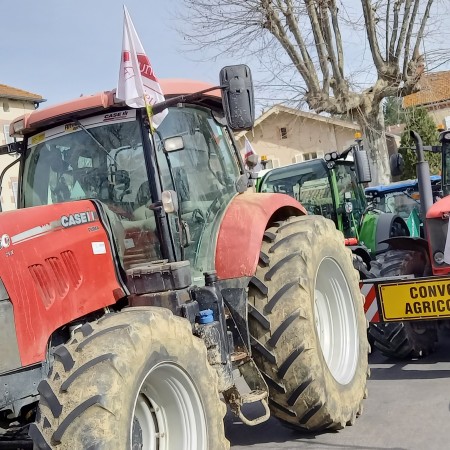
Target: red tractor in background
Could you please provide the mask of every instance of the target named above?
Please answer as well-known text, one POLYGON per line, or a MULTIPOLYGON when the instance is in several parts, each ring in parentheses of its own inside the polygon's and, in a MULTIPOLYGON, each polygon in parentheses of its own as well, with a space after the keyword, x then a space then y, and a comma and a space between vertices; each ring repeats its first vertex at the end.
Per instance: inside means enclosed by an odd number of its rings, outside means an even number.
POLYGON ((7 430, 0 440, 17 445, 29 433, 36 449, 225 449, 229 444, 224 436, 223 419, 226 409, 218 393, 246 425, 254 425, 268 419, 269 412, 292 426, 313 431, 336 430, 352 424, 361 411, 368 373, 366 326, 357 275, 341 234, 330 220, 306 214, 303 206, 287 195, 247 193, 249 180, 231 131, 251 128, 254 120, 253 91, 250 72, 247 66, 229 66, 221 70, 220 86, 180 80, 161 82, 167 101, 153 106, 155 114, 168 107, 168 115, 153 133, 145 110, 129 109, 109 91, 27 114, 11 123, 11 134, 24 140, 4 147, 3 152, 17 152, 20 157, 19 210, 0 215, 0 314, 3 345, 0 349, 0 425, 7 430), (266 411, 257 419, 247 419, 240 406, 260 400, 266 411), (244 394, 235 377, 240 372, 251 391, 244 394))
MULTIPOLYGON (((438 330, 442 327, 448 328, 450 323, 450 241, 448 232, 450 209, 450 131, 443 131, 440 136, 441 146, 427 148, 423 146, 421 138, 416 132, 412 131, 411 136, 416 145, 417 163, 417 175, 420 198, 421 217, 426 218, 424 222, 425 238, 417 237, 397 237, 386 240, 390 247, 389 251, 380 255, 371 267, 372 275, 380 279, 371 284, 374 280, 366 280, 362 290, 366 297, 365 309, 370 322, 369 335, 376 347, 387 355, 401 358, 420 357, 433 352, 438 338, 438 330), (429 167, 424 155, 424 150, 442 153, 442 193, 445 197, 433 203, 433 195, 429 167)), ((391 171, 393 175, 401 175, 403 162, 400 154, 391 156, 391 171)))

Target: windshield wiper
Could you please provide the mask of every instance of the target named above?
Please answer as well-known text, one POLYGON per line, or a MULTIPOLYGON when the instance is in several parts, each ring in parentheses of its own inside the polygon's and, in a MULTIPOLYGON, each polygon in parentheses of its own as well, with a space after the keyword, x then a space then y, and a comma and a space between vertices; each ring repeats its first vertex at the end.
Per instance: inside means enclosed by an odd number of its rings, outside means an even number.
POLYGON ((111 156, 105 147, 98 140, 78 119, 74 118, 73 121, 75 123, 96 143, 100 149, 102 149, 110 160, 114 163, 115 163, 115 159, 111 156))

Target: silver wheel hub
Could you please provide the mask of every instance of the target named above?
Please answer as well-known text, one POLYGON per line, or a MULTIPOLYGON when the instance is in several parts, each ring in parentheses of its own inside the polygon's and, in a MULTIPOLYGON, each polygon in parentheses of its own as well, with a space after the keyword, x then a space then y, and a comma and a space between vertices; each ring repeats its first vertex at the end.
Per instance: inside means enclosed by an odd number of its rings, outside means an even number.
POLYGON ((130 431, 131 439, 131 450, 207 450, 207 429, 204 409, 200 397, 194 384, 186 372, 178 366, 172 363, 161 363, 148 372, 141 386, 135 402, 133 418, 130 431))
POLYGON ((330 371, 337 382, 344 385, 349 383, 355 375, 359 353, 359 335, 354 300, 347 281, 340 267, 334 259, 327 257, 321 261, 316 274, 315 285, 315 325, 323 356, 330 371))

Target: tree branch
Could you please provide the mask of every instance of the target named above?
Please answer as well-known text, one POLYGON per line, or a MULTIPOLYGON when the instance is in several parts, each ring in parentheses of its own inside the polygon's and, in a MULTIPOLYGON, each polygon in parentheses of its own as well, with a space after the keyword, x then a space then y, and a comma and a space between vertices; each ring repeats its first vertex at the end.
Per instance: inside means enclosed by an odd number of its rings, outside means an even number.
POLYGON ((314 65, 310 55, 307 49, 305 41, 303 37, 299 31, 299 27, 298 22, 294 13, 294 8, 291 0, 286 0, 286 8, 280 8, 282 12, 285 16, 288 27, 293 36, 295 41, 299 48, 304 62, 309 72, 314 78, 315 89, 319 90, 319 83, 314 65))
POLYGON ((266 20, 262 27, 266 28, 271 33, 272 33, 286 51, 289 57, 303 78, 309 91, 314 95, 318 95, 320 89, 316 80, 317 77, 315 73, 311 74, 306 65, 305 62, 296 50, 294 46, 290 41, 286 33, 278 15, 272 6, 269 0, 262 0, 261 4, 266 14, 266 20))
POLYGON ((394 13, 394 19, 390 42, 389 47, 389 51, 387 57, 387 61, 390 62, 394 60, 394 51, 395 43, 397 39, 398 28, 399 18, 399 14, 400 6, 403 0, 396 0, 393 7, 394 13))
POLYGON ((395 62, 398 62, 401 53, 405 39, 408 26, 410 18, 410 12, 412 1, 413 0, 406 0, 405 4, 401 30, 396 49, 395 54, 395 62))
POLYGON ((364 16, 367 34, 368 39, 374 63, 377 69, 378 73, 383 73, 385 69, 385 63, 381 55, 377 38, 376 32, 375 21, 372 6, 370 0, 361 0, 364 16))
POLYGON ((434 0, 428 0, 422 20, 420 26, 413 52, 412 57, 413 60, 417 60, 419 57, 419 48, 421 40, 422 40, 425 27, 433 1, 434 0))
POLYGON ((387 1, 386 12, 386 17, 385 24, 386 22, 385 33, 385 47, 386 45, 385 57, 386 61, 388 60, 389 50, 389 28, 390 8, 390 0, 387 1))
POLYGON ((410 20, 406 37, 404 49, 403 68, 403 79, 405 80, 408 75, 409 56, 410 48, 410 43, 415 22, 419 6, 420 0, 415 0, 413 9, 410 20))
POLYGON ((305 0, 311 25, 312 30, 317 51, 319 60, 320 67, 323 75, 323 79, 324 91, 326 86, 329 90, 330 82, 330 76, 328 64, 328 54, 327 47, 325 44, 325 39, 322 33, 321 25, 314 2, 314 0, 305 0))
POLYGON ((334 32, 337 51, 338 66, 340 77, 344 80, 344 54, 341 35, 339 25, 337 14, 338 14, 338 9, 335 0, 331 0, 329 6, 329 10, 330 8, 333 30, 334 32))

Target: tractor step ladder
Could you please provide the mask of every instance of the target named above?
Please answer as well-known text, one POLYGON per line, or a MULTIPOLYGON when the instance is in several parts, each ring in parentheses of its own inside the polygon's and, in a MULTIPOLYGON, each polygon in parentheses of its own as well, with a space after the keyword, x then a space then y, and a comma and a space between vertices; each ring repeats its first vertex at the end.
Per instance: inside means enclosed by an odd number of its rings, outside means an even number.
POLYGON ((270 418, 270 412, 268 404, 268 392, 261 390, 254 390, 247 393, 241 394, 234 385, 233 387, 223 393, 224 397, 234 414, 239 417, 244 424, 250 426, 254 426, 264 422, 270 418), (248 419, 243 413, 241 408, 245 404, 256 403, 260 401, 264 409, 264 414, 254 419, 248 419))

